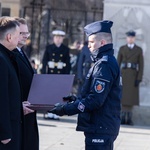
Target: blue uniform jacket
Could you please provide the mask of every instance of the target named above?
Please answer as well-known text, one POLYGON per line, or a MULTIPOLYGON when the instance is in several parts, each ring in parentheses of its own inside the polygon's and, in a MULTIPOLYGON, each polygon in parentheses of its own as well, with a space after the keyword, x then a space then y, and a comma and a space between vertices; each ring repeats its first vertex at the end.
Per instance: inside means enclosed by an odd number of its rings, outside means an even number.
POLYGON ((83 79, 85 78, 87 74, 89 69, 90 69, 92 61, 90 55, 90 50, 89 50, 87 45, 85 45, 82 49, 80 54, 77 66, 77 78, 81 80, 85 80, 83 79))
POLYGON ((118 135, 120 125, 121 97, 121 91, 120 72, 119 67, 115 58, 113 55, 114 52, 112 44, 107 44, 99 49, 99 52, 95 60, 97 60, 96 61, 92 68, 90 69, 88 74, 82 90, 82 98, 77 100, 73 103, 64 106, 64 110, 67 115, 70 115, 79 114, 78 117, 77 131, 82 131, 86 133, 96 133, 101 134, 118 135))

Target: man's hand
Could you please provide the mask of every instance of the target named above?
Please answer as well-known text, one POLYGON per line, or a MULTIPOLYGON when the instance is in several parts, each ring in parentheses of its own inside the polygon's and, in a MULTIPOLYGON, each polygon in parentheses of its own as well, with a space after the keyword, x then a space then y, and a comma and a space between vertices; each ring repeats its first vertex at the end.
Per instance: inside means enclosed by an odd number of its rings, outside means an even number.
POLYGON ((4 139, 6 140, 1 140, 1 143, 6 144, 10 142, 12 140, 10 139, 4 139))
POLYGON ((63 101, 73 102, 76 101, 77 97, 74 95, 70 95, 72 96, 63 97, 63 101))
POLYGON ((64 109, 64 105, 59 103, 58 103, 54 105, 56 106, 51 110, 47 112, 53 113, 57 115, 61 116, 65 115, 64 109))
POLYGON ((24 115, 26 115, 30 113, 33 113, 35 111, 31 109, 26 106, 30 106, 30 103, 28 101, 24 101, 23 103, 22 101, 24 115))

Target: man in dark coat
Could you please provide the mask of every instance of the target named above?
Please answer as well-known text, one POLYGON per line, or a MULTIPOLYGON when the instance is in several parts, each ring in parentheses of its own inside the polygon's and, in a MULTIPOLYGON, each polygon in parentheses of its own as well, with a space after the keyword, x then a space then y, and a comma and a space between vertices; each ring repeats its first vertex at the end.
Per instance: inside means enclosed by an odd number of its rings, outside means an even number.
MULTIPOLYGON (((53 36, 53 44, 48 45, 46 48, 43 58, 42 63, 43 67, 42 68, 41 73, 46 74, 70 74, 71 66, 70 61, 69 48, 63 44, 64 36, 65 36, 65 32, 60 30, 55 30, 52 32, 53 36)), ((56 115, 51 113, 48 113, 48 117, 51 119, 59 119, 59 116, 56 115)))
POLYGON ((18 78, 19 75, 16 61, 12 51, 17 45, 20 32, 19 26, 18 22, 14 20, 10 17, 1 17, 0 20, 0 150, 22 150, 21 146, 22 122, 22 116, 23 112, 22 110, 21 95, 20 84, 18 78))
MULTIPOLYGON (((23 103, 25 104, 29 104, 25 101, 27 101, 28 96, 34 72, 30 63, 24 52, 23 52, 21 48, 26 44, 26 41, 30 34, 28 30, 28 28, 26 20, 22 18, 14 18, 19 22, 20 26, 20 32, 19 41, 17 47, 14 51, 17 55, 17 60, 19 68, 20 78, 20 80, 23 92, 22 91, 23 97, 23 103)), ((24 107, 24 114, 25 112, 24 119, 24 127, 23 146, 24 150, 39 150, 39 140, 38 127, 36 117, 36 112, 35 112, 32 110, 31 110, 25 106, 24 107)))
POLYGON ((51 110, 51 112, 61 115, 71 115, 78 114, 78 120, 77 131, 83 131, 85 136, 85 150, 113 150, 113 143, 117 136, 119 132, 120 124, 121 97, 121 89, 120 74, 120 70, 117 61, 113 55, 114 51, 113 48, 111 31, 110 29, 113 23, 112 21, 98 21, 88 25, 84 28, 87 35, 89 43, 88 46, 92 54, 94 64, 87 75, 85 82, 83 86, 82 94, 82 98, 78 98, 73 102, 65 104, 58 105, 51 110))
POLYGON ((121 68, 123 83, 123 87, 122 106, 122 112, 121 114, 122 118, 122 122, 120 123, 125 124, 131 125, 133 124, 132 117, 132 107, 135 105, 139 105, 139 84, 142 80, 143 70, 143 53, 141 47, 137 46, 135 43, 135 38, 136 34, 134 31, 130 31, 126 33, 127 37, 127 44, 121 47, 118 54, 118 61, 119 65, 121 68))
POLYGON ((81 95, 81 89, 84 82, 87 74, 89 70, 91 67, 92 63, 90 51, 88 47, 88 42, 86 41, 85 40, 84 45, 81 51, 78 62, 77 67, 77 72, 78 88, 78 92, 77 94, 79 98, 81 95))

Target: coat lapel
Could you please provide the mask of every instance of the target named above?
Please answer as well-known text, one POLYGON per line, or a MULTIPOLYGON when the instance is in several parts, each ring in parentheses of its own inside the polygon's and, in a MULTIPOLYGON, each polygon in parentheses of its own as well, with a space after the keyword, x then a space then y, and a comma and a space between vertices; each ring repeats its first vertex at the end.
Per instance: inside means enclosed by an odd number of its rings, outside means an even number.
POLYGON ((34 72, 32 68, 28 59, 23 51, 22 51, 24 55, 23 57, 20 52, 16 49, 14 51, 16 54, 17 52, 18 58, 19 59, 33 72, 34 72))
MULTIPOLYGON (((129 53, 127 50, 127 57, 126 55, 127 60, 130 60, 133 56, 134 58, 134 54, 135 56, 137 52, 136 47, 136 45, 134 45, 133 49, 131 49, 129 53)), ((128 50, 128 48, 129 50, 128 45, 126 49, 128 50)))

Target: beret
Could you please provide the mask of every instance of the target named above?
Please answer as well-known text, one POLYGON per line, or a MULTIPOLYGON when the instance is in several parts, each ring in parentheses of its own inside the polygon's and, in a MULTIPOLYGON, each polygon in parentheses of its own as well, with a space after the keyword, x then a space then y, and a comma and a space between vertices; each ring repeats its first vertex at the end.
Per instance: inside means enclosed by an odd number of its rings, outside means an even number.
POLYGON ((101 32, 111 33, 111 28, 113 24, 113 22, 108 20, 103 20, 105 21, 97 21, 89 24, 84 27, 84 30, 87 36, 91 36, 89 35, 95 34, 101 32))

